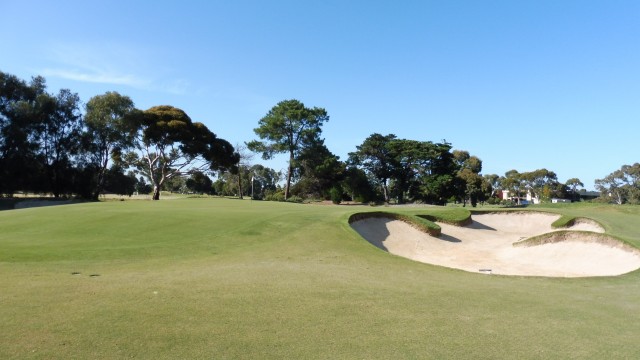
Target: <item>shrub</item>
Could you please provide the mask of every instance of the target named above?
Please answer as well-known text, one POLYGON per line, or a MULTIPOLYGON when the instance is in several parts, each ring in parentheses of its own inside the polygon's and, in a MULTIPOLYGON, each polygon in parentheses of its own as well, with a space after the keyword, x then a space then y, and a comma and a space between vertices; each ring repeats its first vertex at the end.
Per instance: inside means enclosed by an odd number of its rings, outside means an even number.
POLYGON ((269 201, 281 201, 279 202, 285 201, 283 192, 272 192, 274 193, 265 194, 265 196, 264 200, 269 201))
POLYGON ((330 195, 331 201, 335 204, 340 204, 342 200, 342 191, 339 189, 335 187, 332 187, 330 190, 330 195))

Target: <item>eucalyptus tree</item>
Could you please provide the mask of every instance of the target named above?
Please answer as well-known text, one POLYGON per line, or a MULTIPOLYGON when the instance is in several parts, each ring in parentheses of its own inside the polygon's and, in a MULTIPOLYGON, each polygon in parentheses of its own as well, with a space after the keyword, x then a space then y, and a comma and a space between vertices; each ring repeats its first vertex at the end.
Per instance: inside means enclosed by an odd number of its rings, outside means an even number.
POLYGON ((239 199, 243 199, 243 195, 245 188, 243 188, 243 183, 247 182, 251 176, 249 171, 250 163, 253 158, 253 154, 247 151, 247 147, 246 144, 241 144, 237 143, 235 147, 238 160, 237 164, 231 167, 230 171, 232 175, 236 177, 236 181, 238 190, 238 195, 239 199), (243 182, 243 175, 245 181, 243 182))
POLYGON ((95 185, 92 197, 96 200, 104 187, 105 178, 110 159, 114 158, 118 160, 123 152, 133 148, 136 131, 133 121, 127 121, 127 118, 133 116, 136 112, 133 101, 127 96, 123 96, 116 92, 108 92, 104 94, 92 97, 86 105, 85 124, 86 128, 85 139, 88 156, 95 172, 94 181, 95 185))
MULTIPOLYGON (((457 197, 461 198, 464 206, 465 206, 468 199, 471 203, 474 208, 478 201, 484 199, 484 194, 483 187, 484 180, 480 175, 482 168, 482 162, 478 157, 470 155, 468 151, 462 150, 454 150, 452 153, 454 160, 458 168, 456 176, 456 183, 457 197)), ((486 185, 485 183, 484 190, 486 190, 486 185)))
POLYGON ((555 172, 544 169, 539 169, 529 172, 525 172, 520 175, 526 191, 530 192, 531 196, 535 196, 543 200, 548 200, 553 196, 560 196, 561 190, 555 172))
POLYGON ((565 182, 565 186, 569 189, 571 190, 571 195, 572 193, 573 200, 579 200, 578 187, 584 188, 584 184, 577 178, 570 178, 565 182))
POLYGON ((601 198, 611 198, 617 204, 631 203, 632 204, 640 204, 640 163, 635 163, 632 165, 624 165, 619 169, 611 173, 604 178, 595 180, 595 186, 597 190, 601 192, 601 198))
POLYGON ((274 192, 277 190, 278 184, 282 178, 281 172, 268 167, 266 167, 260 164, 255 164, 250 169, 251 177, 252 194, 255 199, 263 199, 267 192, 274 192))
POLYGON ((229 142, 218 137, 203 124, 199 122, 193 122, 183 110, 170 106, 164 105, 153 107, 139 114, 131 119, 138 130, 136 134, 136 151, 129 152, 126 157, 126 163, 133 166, 149 180, 153 188, 152 200, 159 200, 161 187, 166 180, 178 176, 183 176, 195 171, 217 171, 229 168, 238 163, 238 156, 233 147, 229 142))
POLYGON ((303 147, 304 143, 311 139, 320 137, 322 125, 330 119, 325 109, 316 107, 308 109, 301 101, 293 99, 281 101, 268 112, 264 117, 259 120, 259 126, 253 130, 261 140, 254 140, 246 144, 251 151, 262 153, 262 158, 266 160, 273 158, 274 154, 289 153, 289 158, 285 191, 285 200, 289 198, 291 183, 296 159, 303 147))
POLYGON ((55 96, 48 94, 42 94, 38 96, 38 115, 39 119, 36 133, 39 143, 39 156, 43 167, 41 191, 49 191, 56 197, 73 192, 73 174, 75 170, 75 163, 81 150, 81 132, 83 123, 80 111, 80 100, 78 95, 67 89, 63 89, 55 96))
POLYGON ((508 191, 511 198, 516 197, 517 204, 520 205, 520 199, 522 190, 524 186, 521 174, 517 170, 513 169, 514 170, 507 171, 504 176, 500 178, 500 184, 502 189, 508 191))

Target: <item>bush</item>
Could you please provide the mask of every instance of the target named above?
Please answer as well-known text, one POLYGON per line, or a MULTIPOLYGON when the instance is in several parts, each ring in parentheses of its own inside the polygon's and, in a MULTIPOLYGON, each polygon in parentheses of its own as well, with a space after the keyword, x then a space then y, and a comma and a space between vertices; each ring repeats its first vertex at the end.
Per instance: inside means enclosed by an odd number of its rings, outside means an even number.
POLYGON ((272 192, 274 193, 269 193, 265 194, 264 200, 269 201, 280 201, 280 202, 284 201, 284 193, 282 192, 272 192))
POLYGON ((335 187, 332 187, 330 190, 330 195, 331 201, 335 204, 340 204, 342 200, 342 191, 339 189, 335 187))

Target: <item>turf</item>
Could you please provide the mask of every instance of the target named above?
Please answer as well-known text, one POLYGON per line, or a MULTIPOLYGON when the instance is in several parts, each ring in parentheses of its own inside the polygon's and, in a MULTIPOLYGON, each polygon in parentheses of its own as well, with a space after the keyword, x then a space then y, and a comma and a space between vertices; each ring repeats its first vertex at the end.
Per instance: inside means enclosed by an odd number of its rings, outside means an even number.
MULTIPOLYGON (((481 275, 419 263, 388 254, 364 241, 347 224, 351 214, 380 209, 367 207, 309 205, 217 199, 179 199, 155 202, 135 201, 81 204, 0 212, 0 359, 100 359, 123 358, 163 359, 376 358, 531 358, 635 358, 640 351, 636 336, 640 331, 640 271, 617 277, 569 279, 481 275)), ((549 206, 543 210, 598 220, 610 234, 640 246, 640 208, 630 207, 595 206, 549 206)), ((445 208, 386 208, 408 215, 442 216, 445 208)))

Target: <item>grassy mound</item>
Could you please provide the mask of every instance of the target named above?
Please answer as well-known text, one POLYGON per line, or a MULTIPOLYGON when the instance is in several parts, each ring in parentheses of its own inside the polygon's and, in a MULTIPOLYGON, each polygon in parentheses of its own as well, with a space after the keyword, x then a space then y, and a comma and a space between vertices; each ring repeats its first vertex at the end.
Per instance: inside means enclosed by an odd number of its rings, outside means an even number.
POLYGON ((513 246, 520 247, 527 247, 560 242, 567 241, 593 242, 611 247, 623 249, 623 250, 640 254, 640 249, 636 248, 622 240, 606 234, 597 233, 585 231, 554 231, 554 232, 543 234, 526 239, 513 244, 513 246))
POLYGON ((441 227, 429 220, 420 216, 390 212, 375 211, 377 212, 364 212, 351 215, 348 220, 349 224, 353 223, 353 222, 370 218, 383 218, 402 221, 421 231, 437 237, 441 234, 441 227))

